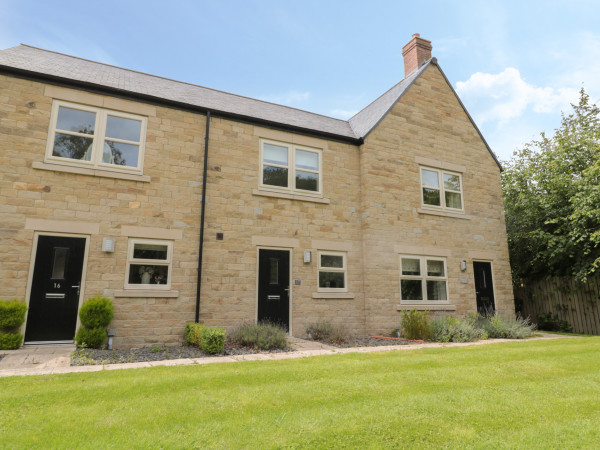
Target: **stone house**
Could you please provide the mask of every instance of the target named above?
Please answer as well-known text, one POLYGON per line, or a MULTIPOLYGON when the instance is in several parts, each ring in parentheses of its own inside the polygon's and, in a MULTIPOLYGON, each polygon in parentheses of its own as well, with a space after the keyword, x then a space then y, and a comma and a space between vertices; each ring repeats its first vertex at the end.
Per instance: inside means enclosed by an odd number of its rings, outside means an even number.
POLYGON ((115 348, 181 342, 184 323, 197 320, 208 325, 231 328, 245 321, 270 320, 283 324, 293 336, 305 336, 305 326, 321 320, 344 325, 358 335, 388 333, 399 324, 401 310, 413 309, 460 315, 491 307, 506 315, 514 312, 498 161, 473 122, 431 52, 431 43, 415 34, 404 50, 405 78, 349 120, 345 121, 23 45, 0 51, 0 258, 1 298, 24 298, 30 307, 24 329, 26 343, 72 340, 77 325, 77 308, 90 296, 105 295, 114 301, 115 348))

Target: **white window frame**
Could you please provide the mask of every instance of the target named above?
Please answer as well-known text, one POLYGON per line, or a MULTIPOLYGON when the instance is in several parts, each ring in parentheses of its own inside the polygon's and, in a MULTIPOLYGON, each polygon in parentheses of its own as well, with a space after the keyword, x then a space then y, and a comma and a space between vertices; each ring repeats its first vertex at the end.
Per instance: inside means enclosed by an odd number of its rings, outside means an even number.
POLYGON ((464 212, 464 192, 463 188, 462 175, 461 173, 427 166, 419 166, 420 182, 420 186, 421 204, 423 208, 429 208, 433 209, 460 212, 464 212), (440 205, 432 205, 424 203, 424 197, 423 190, 424 188, 440 190, 440 205), (459 177, 460 191, 461 192, 445 188, 443 175, 446 174, 459 177), (458 193, 461 198, 461 208, 453 208, 446 205, 445 192, 458 193), (438 180, 439 188, 433 186, 425 185, 423 179, 423 170, 426 170, 436 172, 438 176, 438 180))
POLYGON ((322 160, 322 149, 315 148, 294 144, 264 139, 260 139, 259 186, 260 189, 282 192, 299 194, 311 196, 322 196, 323 185, 322 180, 323 169, 322 160), (288 150, 288 166, 268 163, 267 166, 286 168, 288 171, 288 186, 284 187, 276 186, 263 183, 264 167, 264 158, 263 156, 264 144, 269 144, 281 147, 286 147, 288 150), (318 191, 314 191, 299 189, 295 188, 296 176, 296 150, 299 150, 318 154, 319 171, 304 169, 298 169, 301 171, 318 174, 318 191))
POLYGON ((171 288, 172 272, 172 257, 173 241, 165 240, 130 238, 128 244, 127 259, 124 288, 134 290, 147 289, 170 290, 171 288), (131 264, 142 264, 157 266, 163 266, 167 267, 167 284, 130 284, 129 281, 130 268, 131 264), (163 245, 167 246, 167 260, 147 259, 138 259, 133 257, 133 253, 135 244, 142 244, 163 245))
POLYGON ((435 305, 444 304, 448 304, 450 295, 449 292, 448 282, 447 261, 446 257, 417 255, 401 254, 399 257, 399 262, 400 286, 399 292, 402 304, 418 304, 416 305, 429 304, 435 305), (423 298, 422 300, 406 300, 402 298, 402 280, 420 280, 423 298), (444 281, 446 284, 446 300, 429 300, 427 297, 427 281, 444 281), (409 259, 419 259, 420 275, 403 275, 402 270, 402 258, 409 259), (431 276, 427 275, 427 260, 434 261, 442 261, 444 266, 444 277, 431 276))
POLYGON ((318 251, 317 254, 318 261, 317 268, 317 286, 318 292, 348 292, 347 262, 347 252, 331 251, 318 251), (319 276, 321 272, 334 272, 343 273, 344 277, 344 288, 328 288, 319 286, 319 276), (340 256, 343 258, 343 267, 341 268, 323 267, 321 264, 321 255, 340 256))
POLYGON ((59 164, 118 172, 142 174, 143 169, 146 131, 147 127, 147 117, 101 108, 63 101, 55 100, 52 106, 50 125, 45 161, 59 164), (140 141, 138 142, 114 138, 107 139, 119 143, 139 145, 138 159, 136 167, 118 165, 106 163, 102 161, 106 130, 107 119, 109 115, 112 116, 141 122, 140 141), (66 158, 53 155, 55 135, 57 131, 61 133, 89 138, 93 139, 92 154, 90 161, 66 158), (95 113, 96 117, 93 136, 67 130, 57 130, 58 113, 61 106, 72 109, 95 113))

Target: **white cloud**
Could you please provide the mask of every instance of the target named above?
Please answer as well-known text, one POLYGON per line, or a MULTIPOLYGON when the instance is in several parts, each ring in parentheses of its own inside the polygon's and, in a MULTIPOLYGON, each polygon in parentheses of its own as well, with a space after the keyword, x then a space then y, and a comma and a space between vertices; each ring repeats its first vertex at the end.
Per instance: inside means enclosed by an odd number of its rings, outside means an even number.
POLYGON ((311 96, 309 91, 302 92, 294 90, 292 90, 285 93, 277 94, 272 94, 258 97, 259 99, 270 102, 285 105, 292 106, 296 106, 304 104, 310 100, 311 96))
POLYGON ((516 68, 508 67, 499 74, 475 73, 466 81, 457 83, 456 88, 458 93, 469 109, 478 124, 497 121, 501 124, 521 116, 526 113, 529 109, 535 113, 557 113, 568 108, 570 103, 575 102, 578 97, 578 90, 571 88, 557 88, 535 86, 526 82, 516 68))
POLYGON ((348 119, 353 116, 359 111, 357 110, 335 109, 330 111, 330 113, 331 117, 336 117, 342 119, 348 119))

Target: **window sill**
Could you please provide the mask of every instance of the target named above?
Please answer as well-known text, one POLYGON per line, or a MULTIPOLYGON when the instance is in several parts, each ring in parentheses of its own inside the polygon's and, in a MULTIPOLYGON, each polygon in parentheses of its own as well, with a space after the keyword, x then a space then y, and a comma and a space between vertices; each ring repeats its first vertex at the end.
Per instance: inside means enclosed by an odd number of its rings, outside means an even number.
POLYGON ((108 171, 109 170, 95 169, 57 164, 36 161, 32 163, 32 168, 36 169, 78 174, 109 178, 121 179, 144 182, 151 182, 151 176, 108 171))
POLYGON ((337 292, 325 293, 327 292, 314 292, 316 293, 312 293, 312 298, 315 299, 353 299, 355 298, 355 294, 351 293, 337 292))
POLYGON ((281 192, 273 191, 258 189, 253 189, 252 194, 257 196, 261 196, 279 198, 294 200, 325 204, 330 204, 330 199, 306 195, 296 194, 290 194, 281 192))
POLYGON ((175 290, 160 290, 144 289, 136 290, 130 289, 132 290, 116 290, 112 293, 114 297, 143 298, 175 298, 179 297, 179 291, 175 290))
POLYGON ((420 214, 436 215, 439 216, 448 217, 466 220, 470 220, 472 216, 469 216, 463 213, 459 213, 443 211, 439 210, 419 208, 417 211, 420 214))
POLYGON ((457 307, 455 305, 447 304, 401 304, 396 306, 396 310, 400 311, 409 310, 417 310, 422 311, 426 310, 431 311, 456 311, 457 307))

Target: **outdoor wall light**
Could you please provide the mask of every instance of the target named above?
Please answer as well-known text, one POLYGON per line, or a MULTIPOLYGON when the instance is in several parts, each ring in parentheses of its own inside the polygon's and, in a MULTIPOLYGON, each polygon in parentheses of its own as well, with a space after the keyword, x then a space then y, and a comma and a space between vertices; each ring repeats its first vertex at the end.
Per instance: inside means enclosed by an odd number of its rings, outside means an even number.
POLYGON ((112 350, 113 348, 113 338, 115 335, 115 331, 113 330, 108 330, 107 334, 108 336, 108 350, 112 350))
POLYGON ((311 251, 304 251, 304 263, 310 263, 311 261, 311 251))
POLYGON ((466 260, 462 260, 460 264, 461 271, 466 271, 467 267, 467 263, 466 260))
POLYGON ((102 243, 102 251, 105 252, 114 252, 115 248, 115 239, 110 237, 104 237, 102 243))

